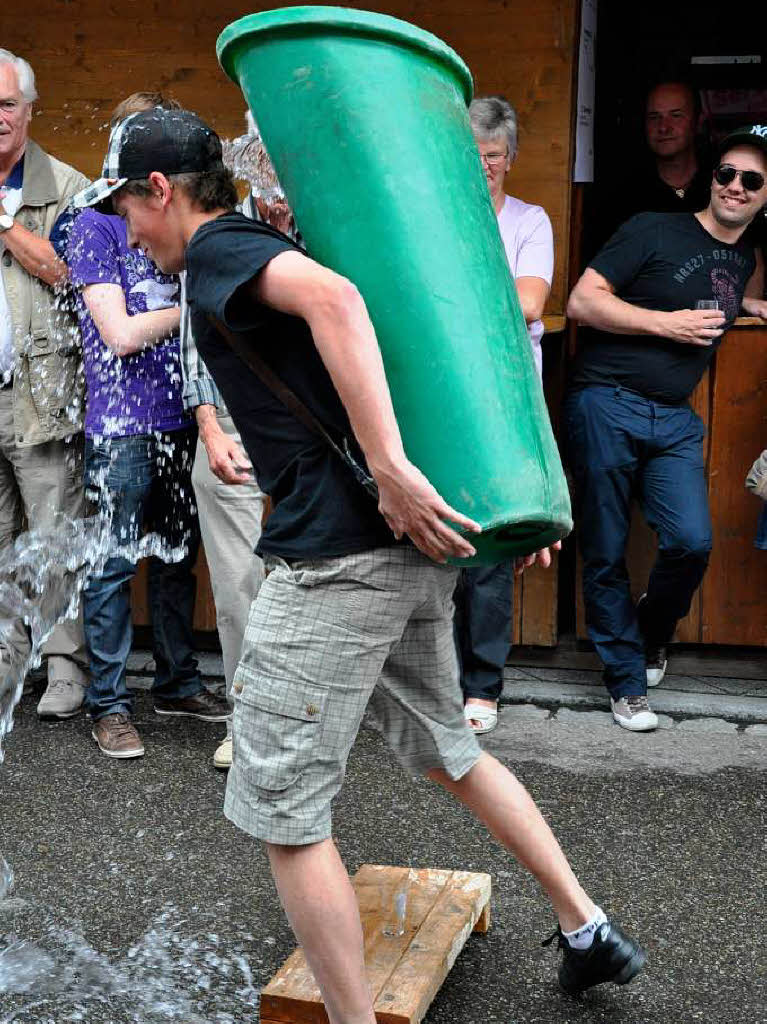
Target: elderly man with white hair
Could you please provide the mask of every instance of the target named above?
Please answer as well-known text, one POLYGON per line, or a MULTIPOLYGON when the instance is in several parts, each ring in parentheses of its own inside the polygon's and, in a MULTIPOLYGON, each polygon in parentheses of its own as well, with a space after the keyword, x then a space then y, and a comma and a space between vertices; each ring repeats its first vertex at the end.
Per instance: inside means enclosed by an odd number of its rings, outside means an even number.
MULTIPOLYGON (((62 299, 67 280, 67 269, 58 252, 64 252, 71 197, 89 182, 81 173, 44 152, 28 136, 33 104, 37 97, 34 73, 26 60, 0 48, 0 554, 7 549, 26 522, 30 528, 50 526, 61 513, 71 517, 83 515, 82 464, 82 435, 83 379, 80 370, 80 343, 77 328, 62 299)), ((66 718, 78 712, 85 694, 85 655, 80 621, 68 621, 57 626, 44 649, 48 659, 48 686, 37 710, 44 717, 66 718)), ((30 639, 23 621, 4 623, 0 661, 0 674, 29 655, 30 639)))

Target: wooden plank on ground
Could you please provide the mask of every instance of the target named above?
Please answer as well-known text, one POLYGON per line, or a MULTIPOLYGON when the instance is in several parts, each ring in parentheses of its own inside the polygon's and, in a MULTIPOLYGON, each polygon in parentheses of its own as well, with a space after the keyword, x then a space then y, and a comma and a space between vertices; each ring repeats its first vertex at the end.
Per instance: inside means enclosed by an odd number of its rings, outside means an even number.
POLYGON ((442 890, 430 912, 375 1001, 375 1011, 378 1024, 416 1024, 422 1019, 474 928, 490 896, 490 876, 455 871, 442 890))
MULTIPOLYGON (((376 865, 363 865, 352 880, 359 904, 363 929, 366 967, 378 1024, 417 1024, 422 1018, 472 931, 486 931, 490 920, 489 911, 491 880, 487 874, 431 869, 414 869, 376 865), (403 935, 385 934, 385 925, 392 920, 395 896, 407 887, 407 907, 403 935)), ((289 957, 262 992, 260 1010, 261 1024, 327 1024, 328 1019, 316 984, 300 947, 289 957)))

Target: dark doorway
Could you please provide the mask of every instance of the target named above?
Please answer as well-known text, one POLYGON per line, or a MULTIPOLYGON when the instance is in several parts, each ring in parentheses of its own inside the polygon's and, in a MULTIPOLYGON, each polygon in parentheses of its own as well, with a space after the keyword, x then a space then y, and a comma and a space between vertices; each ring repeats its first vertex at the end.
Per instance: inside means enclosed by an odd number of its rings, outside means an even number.
POLYGON ((753 16, 729 15, 723 2, 683 0, 672 3, 654 0, 633 4, 604 0, 599 5, 596 54, 595 149, 595 182, 585 188, 583 249, 580 258, 582 267, 604 240, 604 225, 610 223, 609 212, 604 209, 605 200, 630 176, 629 171, 648 159, 644 138, 644 100, 649 89, 659 81, 681 79, 697 90, 703 111, 698 143, 704 156, 722 135, 745 123, 767 123, 767 52, 763 30, 767 17, 756 4, 753 16))

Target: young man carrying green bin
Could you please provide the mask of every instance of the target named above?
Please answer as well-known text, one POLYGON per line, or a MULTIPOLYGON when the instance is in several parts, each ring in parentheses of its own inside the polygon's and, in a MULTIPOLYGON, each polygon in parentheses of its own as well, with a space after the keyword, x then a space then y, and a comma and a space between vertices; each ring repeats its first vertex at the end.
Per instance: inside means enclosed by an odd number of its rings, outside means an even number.
POLYGON ((126 219, 130 244, 140 247, 167 273, 185 270, 196 341, 241 434, 256 474, 275 505, 257 548, 271 570, 253 605, 235 678, 234 753, 224 812, 236 825, 265 842, 281 900, 322 992, 332 1024, 371 1024, 375 1019, 365 973, 361 925, 355 895, 331 837, 330 803, 342 784, 347 757, 368 704, 406 768, 424 773, 458 797, 541 882, 559 919, 556 936, 563 951, 559 982, 572 995, 605 981, 625 984, 643 967, 646 954, 588 898, 527 791, 507 769, 480 748, 464 720, 452 634, 452 596, 457 572, 445 560, 473 555, 472 543, 449 525, 477 533, 478 524, 447 505, 404 453, 375 335, 363 301, 353 284, 310 259, 280 232, 233 212, 237 197, 216 135, 192 113, 159 110, 129 118, 112 133, 104 178, 80 195, 81 206, 112 196, 115 211, 126 219), (255 352, 333 436, 335 446, 289 409, 248 363, 255 352), (377 484, 377 504, 368 492, 377 484))

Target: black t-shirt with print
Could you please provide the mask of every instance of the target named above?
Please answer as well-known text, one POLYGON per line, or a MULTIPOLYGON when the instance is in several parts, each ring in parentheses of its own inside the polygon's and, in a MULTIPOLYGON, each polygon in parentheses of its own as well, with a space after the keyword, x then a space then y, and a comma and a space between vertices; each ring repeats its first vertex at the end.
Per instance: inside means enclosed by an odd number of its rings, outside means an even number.
POLYGON ((277 255, 290 250, 305 255, 293 242, 277 230, 239 214, 225 214, 199 227, 187 248, 187 291, 196 345, 218 387, 241 436, 261 488, 270 496, 274 505, 257 548, 259 554, 269 553, 287 559, 336 557, 396 543, 376 505, 349 468, 320 437, 298 421, 233 351, 207 318, 211 314, 256 347, 261 357, 336 439, 349 438, 351 454, 364 466, 364 459, 353 437, 348 418, 304 320, 286 315, 255 301, 246 286, 277 255))
MULTIPOLYGON (((697 300, 716 300, 726 319, 725 331, 738 315, 746 285, 755 268, 754 247, 742 238, 734 246, 711 237, 692 213, 641 213, 623 224, 589 265, 613 286, 618 297, 636 306, 661 312, 695 308, 697 300)), ((673 404, 684 403, 701 378, 721 340, 717 339, 712 346, 697 346, 646 335, 625 335, 585 328, 571 383, 576 388, 594 384, 619 385, 653 400, 673 404)))

